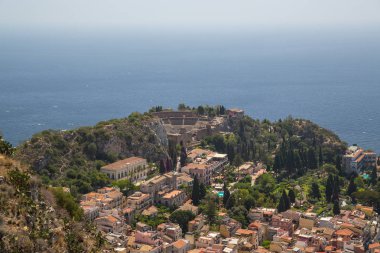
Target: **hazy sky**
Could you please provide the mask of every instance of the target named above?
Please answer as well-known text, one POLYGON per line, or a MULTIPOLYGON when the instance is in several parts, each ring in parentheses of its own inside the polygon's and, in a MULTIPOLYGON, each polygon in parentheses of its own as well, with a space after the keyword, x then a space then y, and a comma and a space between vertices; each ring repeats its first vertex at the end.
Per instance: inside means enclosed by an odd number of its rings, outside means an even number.
POLYGON ((331 26, 380 26, 380 0, 248 0, 58 0, 0 0, 0 26, 11 28, 27 28, 32 27, 41 28, 59 27, 90 28, 103 27, 107 28, 111 27, 134 28, 144 27, 153 28, 214 28, 218 29, 231 28, 295 27, 302 26, 314 26, 318 27, 331 26))

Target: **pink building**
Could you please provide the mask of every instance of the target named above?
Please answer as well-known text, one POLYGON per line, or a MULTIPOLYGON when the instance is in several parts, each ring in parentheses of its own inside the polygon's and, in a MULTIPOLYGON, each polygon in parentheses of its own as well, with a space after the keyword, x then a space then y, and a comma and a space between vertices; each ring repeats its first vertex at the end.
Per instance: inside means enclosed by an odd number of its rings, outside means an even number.
POLYGON ((148 231, 144 232, 140 231, 136 231, 135 237, 135 241, 136 243, 145 244, 153 246, 158 246, 162 244, 162 242, 159 238, 158 233, 154 231, 148 231))

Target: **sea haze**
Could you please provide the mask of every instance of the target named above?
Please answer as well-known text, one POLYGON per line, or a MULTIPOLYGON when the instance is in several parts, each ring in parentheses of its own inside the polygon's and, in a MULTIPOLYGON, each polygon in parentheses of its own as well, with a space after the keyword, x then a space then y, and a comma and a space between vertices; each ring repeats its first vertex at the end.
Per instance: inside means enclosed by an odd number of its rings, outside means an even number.
POLYGON ((239 107, 255 118, 276 120, 290 115, 310 119, 335 132, 348 143, 355 143, 380 152, 380 29, 373 29, 344 31, 338 29, 326 31, 314 30, 304 31, 240 31, 220 33, 212 32, 145 31, 71 32, 0 32, 0 129, 6 138, 16 145, 29 138, 35 133, 45 129, 68 129, 94 124, 98 121, 123 117, 134 111, 144 112, 156 104, 174 108, 182 102, 192 106, 203 104, 222 104, 228 107, 239 107))

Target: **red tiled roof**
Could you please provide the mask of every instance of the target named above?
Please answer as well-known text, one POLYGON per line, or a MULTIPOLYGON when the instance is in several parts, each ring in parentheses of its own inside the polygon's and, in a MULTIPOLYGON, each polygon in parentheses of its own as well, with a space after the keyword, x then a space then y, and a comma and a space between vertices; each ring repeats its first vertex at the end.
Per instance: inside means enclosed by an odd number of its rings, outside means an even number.
POLYGON ((236 232, 236 234, 247 235, 251 235, 256 233, 255 231, 244 229, 238 229, 236 232))
POLYGON ((106 220, 111 223, 115 223, 119 220, 113 216, 109 215, 107 216, 99 217, 95 220, 106 220))
POLYGON ((180 239, 173 243, 173 246, 177 248, 177 249, 181 249, 186 246, 186 242, 184 240, 180 239))
POLYGON ((166 199, 170 199, 175 197, 182 193, 182 191, 180 190, 174 190, 170 192, 165 194, 162 198, 166 199))
POLYGON ((340 229, 342 230, 337 230, 335 233, 336 235, 341 236, 350 236, 354 234, 353 231, 352 231, 348 229, 340 229))
POLYGON ((380 242, 375 243, 371 244, 367 247, 370 249, 373 249, 379 247, 380 247, 380 242))

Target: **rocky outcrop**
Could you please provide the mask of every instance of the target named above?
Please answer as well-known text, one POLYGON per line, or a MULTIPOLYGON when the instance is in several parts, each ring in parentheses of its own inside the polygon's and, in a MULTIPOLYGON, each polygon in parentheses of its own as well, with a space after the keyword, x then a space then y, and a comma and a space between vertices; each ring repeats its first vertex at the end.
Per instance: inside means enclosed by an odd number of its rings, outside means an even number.
POLYGON ((19 146, 15 156, 22 161, 30 165, 32 169, 40 174, 45 175, 53 179, 61 177, 67 169, 75 169, 85 171, 95 170, 99 168, 99 164, 104 164, 109 163, 132 156, 138 156, 146 158, 150 162, 156 162, 167 156, 168 139, 162 121, 148 115, 134 114, 127 118, 107 121, 98 123, 95 127, 85 127, 68 131, 54 131, 52 130, 44 131, 33 136, 30 140, 19 146))
POLYGON ((167 133, 165 128, 161 119, 154 119, 150 124, 150 126, 152 130, 155 134, 157 138, 160 142, 162 146, 167 147, 168 147, 169 143, 167 133))

